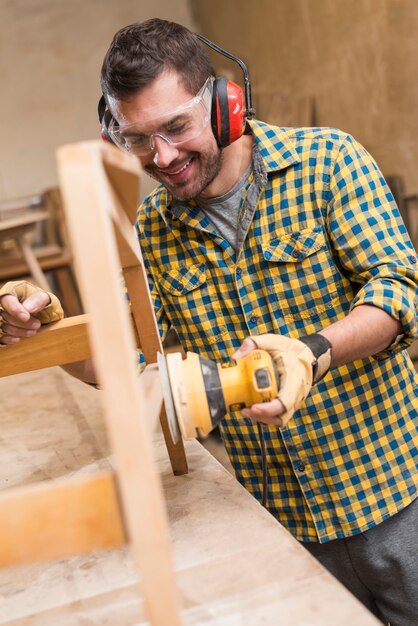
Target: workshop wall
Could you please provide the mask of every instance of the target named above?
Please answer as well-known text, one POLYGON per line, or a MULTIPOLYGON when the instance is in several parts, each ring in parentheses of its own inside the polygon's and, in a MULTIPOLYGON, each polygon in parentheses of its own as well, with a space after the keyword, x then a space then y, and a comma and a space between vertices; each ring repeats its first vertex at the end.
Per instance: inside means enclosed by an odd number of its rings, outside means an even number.
MULTIPOLYGON (((212 0, 208 3, 197 0, 189 0, 198 30, 241 58, 248 63, 258 118, 280 125, 310 125, 308 99, 314 98, 314 125, 335 126, 354 135, 376 158, 385 175, 403 176, 406 193, 418 193, 418 36, 418 2, 414 0, 288 0, 212 0)), ((216 55, 213 59, 219 72, 226 71, 240 78, 240 72, 228 61, 216 55)), ((418 212, 418 203, 411 204, 411 213, 418 212)))
MULTIPOLYGON (((241 57, 248 63, 258 117, 282 125, 314 124, 336 126, 353 134, 371 151, 386 175, 402 175, 408 194, 418 193, 418 83, 415 79, 418 63, 418 3, 414 0, 260 0, 210 0, 119 0, 115 2, 103 0, 2 0, 0 10, 0 82, 3 96, 0 101, 0 201, 38 192, 56 183, 55 148, 64 143, 95 138, 98 130, 96 108, 99 91, 98 75, 103 57, 114 32, 124 24, 154 16, 175 20, 198 30, 241 57), (314 100, 314 118, 308 114, 310 98, 314 100)), ((214 55, 218 71, 240 79, 240 73, 231 62, 214 55)), ((418 210, 417 203, 411 205, 412 213, 418 210)))
POLYGON ((37 193, 56 184, 55 148, 66 143, 97 138, 99 134, 97 115, 97 104, 100 93, 99 74, 104 55, 115 32, 124 25, 153 17, 172 19, 193 28, 188 0, 71 0, 0 0, 0 81, 2 96, 0 100, 0 201, 37 193))
MULTIPOLYGON (((401 177, 404 194, 417 197, 401 208, 409 218, 408 229, 416 247, 418 247, 418 81, 418 2, 414 0, 281 0, 212 0, 208 3, 197 0, 190 0, 192 15, 199 31, 245 61, 250 72, 253 96, 258 118, 282 126, 305 125, 334 126, 352 134, 371 152, 385 175, 401 177)), ((242 76, 237 65, 217 55, 212 56, 218 72, 241 82, 242 76)), ((418 360, 418 340, 409 351, 418 360)))

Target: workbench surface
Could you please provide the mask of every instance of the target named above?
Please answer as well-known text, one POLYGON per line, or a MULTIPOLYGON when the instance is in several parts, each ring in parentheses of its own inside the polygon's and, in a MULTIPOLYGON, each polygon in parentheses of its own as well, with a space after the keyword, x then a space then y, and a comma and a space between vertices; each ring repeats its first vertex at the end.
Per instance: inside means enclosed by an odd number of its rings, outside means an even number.
MULTIPOLYGON (((173 477, 162 437, 156 435, 155 452, 163 484, 171 530, 173 554, 183 609, 182 614, 185 626, 378 626, 378 622, 275 521, 197 441, 187 442, 186 448, 190 471, 188 475, 173 477)), ((0 379, 0 409, 1 419, 0 442, 0 484, 2 489, 64 476, 88 474, 99 469, 107 469, 110 462, 100 392, 70 377, 59 368, 45 370, 0 379)), ((138 577, 128 547, 58 561, 0 570, 0 623, 16 626, 120 626, 145 625, 143 605, 138 589, 138 577)))

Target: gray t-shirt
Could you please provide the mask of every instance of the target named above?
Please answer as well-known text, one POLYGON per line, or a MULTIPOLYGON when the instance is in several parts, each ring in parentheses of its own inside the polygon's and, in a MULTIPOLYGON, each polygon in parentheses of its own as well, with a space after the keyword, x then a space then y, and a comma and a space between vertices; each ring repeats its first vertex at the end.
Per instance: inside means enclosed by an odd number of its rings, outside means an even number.
POLYGON ((253 150, 253 160, 241 178, 231 190, 221 196, 208 199, 197 197, 196 201, 198 205, 215 227, 218 233, 232 245, 236 253, 238 253, 245 238, 258 198, 261 185, 260 172, 261 158, 255 146, 253 150))

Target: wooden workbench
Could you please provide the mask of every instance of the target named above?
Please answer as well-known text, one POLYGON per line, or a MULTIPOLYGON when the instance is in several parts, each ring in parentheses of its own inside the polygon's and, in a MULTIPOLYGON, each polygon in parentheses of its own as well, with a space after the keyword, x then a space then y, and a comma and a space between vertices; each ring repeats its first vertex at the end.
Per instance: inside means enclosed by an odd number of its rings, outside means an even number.
MULTIPOLYGON (((378 622, 272 518, 197 441, 186 443, 190 472, 183 476, 173 476, 162 438, 156 436, 155 451, 162 478, 169 517, 177 579, 182 599, 184 624, 188 626, 378 626, 378 622)), ((57 367, 46 370, 0 379, 0 485, 2 489, 67 475, 84 474, 107 467, 110 461, 99 392, 70 377, 57 367)), ((0 623, 12 626, 139 626, 145 624, 141 599, 138 595, 138 578, 128 547, 59 561, 9 569, 0 571, 0 623)))

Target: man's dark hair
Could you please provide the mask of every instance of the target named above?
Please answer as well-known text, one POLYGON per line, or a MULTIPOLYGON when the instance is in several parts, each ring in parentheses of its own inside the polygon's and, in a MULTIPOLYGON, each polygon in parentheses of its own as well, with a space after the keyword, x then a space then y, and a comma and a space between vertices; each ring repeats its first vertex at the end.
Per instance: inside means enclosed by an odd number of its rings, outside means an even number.
POLYGON ((115 35, 103 63, 101 73, 101 85, 103 94, 120 100, 128 100, 136 92, 150 83, 164 71, 173 70, 179 74, 183 86, 192 95, 197 93, 209 76, 214 75, 214 70, 207 52, 195 34, 182 25, 156 18, 139 23, 134 23, 119 30, 115 35))

